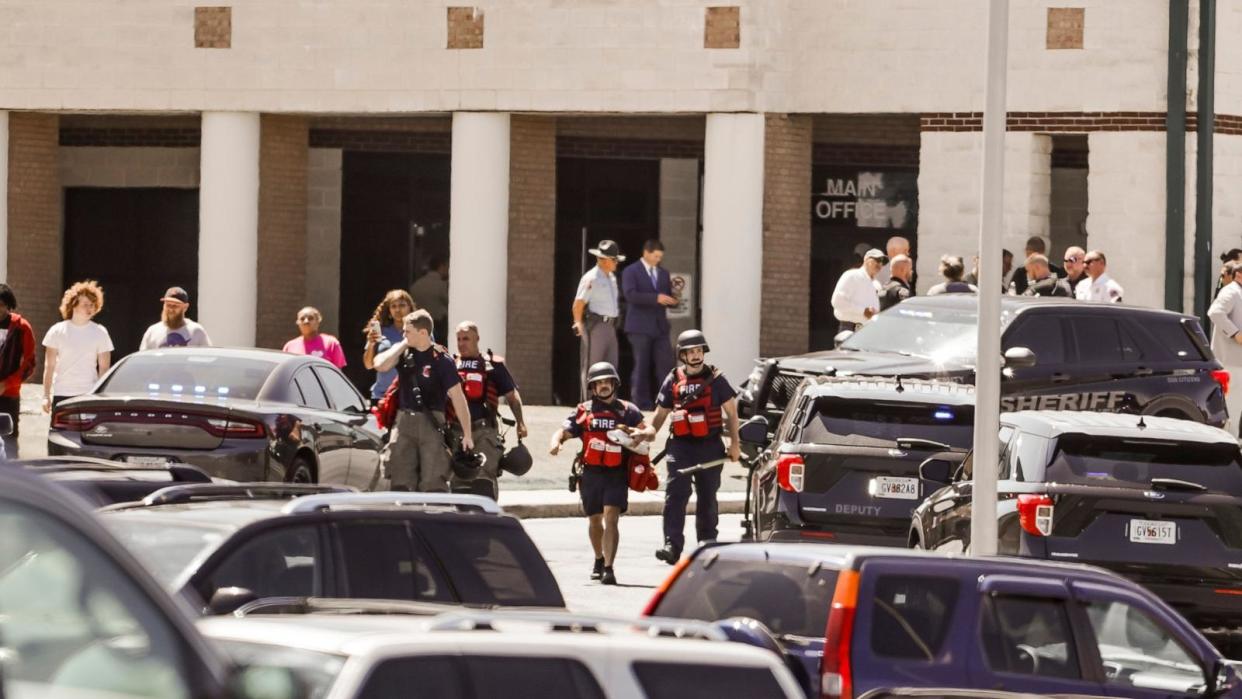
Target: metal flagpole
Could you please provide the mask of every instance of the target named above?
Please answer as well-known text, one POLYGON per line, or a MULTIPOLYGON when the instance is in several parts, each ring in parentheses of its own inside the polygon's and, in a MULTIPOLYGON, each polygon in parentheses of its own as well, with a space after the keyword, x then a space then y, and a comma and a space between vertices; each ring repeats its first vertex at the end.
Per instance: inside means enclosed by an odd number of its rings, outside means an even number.
POLYGON ((1004 162, 1006 119, 1006 82, 1008 31, 1008 0, 989 0, 985 106, 983 121, 983 153, 981 221, 979 235, 978 328, 976 372, 976 405, 973 440, 973 481, 971 535, 971 550, 974 555, 994 555, 997 550, 997 483, 1001 365, 1000 342, 1000 296, 1002 292, 1002 253, 1004 162))

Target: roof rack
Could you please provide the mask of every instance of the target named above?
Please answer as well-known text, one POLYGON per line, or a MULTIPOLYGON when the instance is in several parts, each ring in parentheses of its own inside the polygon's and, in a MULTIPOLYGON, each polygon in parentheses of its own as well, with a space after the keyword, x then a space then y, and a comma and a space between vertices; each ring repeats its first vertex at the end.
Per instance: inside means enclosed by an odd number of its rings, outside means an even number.
POLYGON ((576 614, 571 612, 515 609, 498 610, 467 610, 451 612, 440 615, 426 627, 428 631, 461 631, 484 630, 494 631, 497 623, 512 622, 546 624, 553 631, 596 633, 605 633, 610 629, 645 632, 650 635, 660 637, 693 638, 716 641, 729 641, 729 637, 722 629, 710 623, 694 620, 658 617, 631 618, 576 614))
POLYGON ((306 514, 341 507, 374 506, 402 506, 451 507, 466 511, 475 510, 490 514, 503 514, 503 509, 493 500, 483 496, 467 494, 397 492, 336 492, 306 496, 289 502, 282 510, 282 514, 306 514))
POLYGON ((399 600, 356 598, 335 598, 292 596, 272 596, 258 599, 243 605, 233 612, 233 616, 268 615, 317 614, 393 615, 434 616, 462 609, 461 605, 446 603, 399 600))
POLYGON ((258 482, 254 483, 224 484, 188 484, 165 487, 152 493, 135 505, 140 506, 153 506, 184 503, 194 501, 221 500, 279 500, 319 494, 336 493, 355 493, 356 488, 341 486, 258 482))

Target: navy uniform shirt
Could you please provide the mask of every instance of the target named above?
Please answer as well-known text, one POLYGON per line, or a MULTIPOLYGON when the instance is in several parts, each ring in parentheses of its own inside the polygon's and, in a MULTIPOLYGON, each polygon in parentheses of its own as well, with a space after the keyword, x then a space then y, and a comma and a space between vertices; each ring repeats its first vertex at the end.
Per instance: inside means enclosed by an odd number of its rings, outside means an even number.
POLYGON ((411 348, 405 350, 397 366, 399 382, 400 409, 415 409, 411 387, 417 385, 421 392, 422 401, 425 408, 436 411, 444 411, 447 400, 447 393, 452 387, 461 384, 455 363, 449 354, 433 347, 421 352, 411 348))
MULTIPOLYGON (((515 382, 504 364, 502 359, 494 358, 489 362, 485 357, 475 357, 471 358, 459 358, 456 363, 459 370, 477 371, 488 375, 486 379, 494 385, 497 395, 502 397, 517 389, 515 382), (491 369, 489 373, 487 367, 490 362, 491 369)), ((485 396, 476 400, 467 400, 472 421, 480 420, 489 417, 489 407, 485 396)))
MULTIPOLYGON (((717 374, 710 384, 710 388, 713 406, 717 408, 736 396, 735 391, 723 374, 717 374)), ((673 386, 676 380, 676 370, 673 370, 663 382, 656 400, 657 406, 671 410, 675 409, 673 398, 673 386)))
MULTIPOLYGON (((593 398, 590 402, 590 412, 609 410, 620 416, 620 424, 631 427, 637 427, 643 423, 643 414, 631 403, 620 400, 615 400, 609 404, 593 398)), ((562 424, 565 433, 574 438, 580 438, 584 432, 586 417, 586 412, 580 404, 575 410, 562 424)))

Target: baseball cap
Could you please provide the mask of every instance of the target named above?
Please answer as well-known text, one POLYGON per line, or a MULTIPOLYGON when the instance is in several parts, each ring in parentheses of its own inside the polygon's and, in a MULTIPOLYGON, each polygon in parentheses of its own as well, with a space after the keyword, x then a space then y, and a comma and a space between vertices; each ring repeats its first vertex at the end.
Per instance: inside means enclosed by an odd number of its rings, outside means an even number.
POLYGON ((868 259, 875 259, 879 260, 881 264, 887 264, 890 260, 884 252, 873 247, 864 254, 864 261, 868 259))
POLYGON ((188 292, 181 287, 169 287, 160 301, 166 301, 172 300, 188 304, 190 300, 188 292))

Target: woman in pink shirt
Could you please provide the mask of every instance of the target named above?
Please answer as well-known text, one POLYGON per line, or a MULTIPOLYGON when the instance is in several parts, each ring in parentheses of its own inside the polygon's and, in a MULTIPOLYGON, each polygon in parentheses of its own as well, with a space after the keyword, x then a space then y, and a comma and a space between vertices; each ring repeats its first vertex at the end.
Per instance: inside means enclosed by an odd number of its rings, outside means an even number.
POLYGON ((342 347, 336 338, 328 334, 318 332, 322 319, 322 315, 316 308, 307 306, 301 309, 298 313, 296 321, 301 335, 287 342, 283 348, 284 352, 322 357, 339 368, 343 368, 347 364, 342 347))

